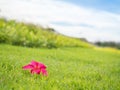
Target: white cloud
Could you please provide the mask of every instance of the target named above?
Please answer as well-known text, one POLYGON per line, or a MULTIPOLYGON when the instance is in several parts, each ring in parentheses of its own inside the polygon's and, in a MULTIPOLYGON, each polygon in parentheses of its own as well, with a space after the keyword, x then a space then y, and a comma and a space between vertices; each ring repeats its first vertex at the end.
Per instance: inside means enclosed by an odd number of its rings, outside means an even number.
POLYGON ((119 37, 120 31, 120 15, 118 14, 111 13, 107 12, 99 11, 82 7, 67 3, 64 2, 59 0, 10 0, 12 1, 4 0, 0 0, 1 15, 5 16, 9 18, 13 18, 14 19, 27 21, 36 23, 40 23, 42 25, 46 26, 50 26, 54 28, 58 31, 62 33, 70 36, 83 37, 84 37, 91 41, 100 40, 111 40, 120 41, 120 35, 119 37), (57 22, 68 23, 72 25, 66 25, 68 26, 52 23, 54 22, 57 22))

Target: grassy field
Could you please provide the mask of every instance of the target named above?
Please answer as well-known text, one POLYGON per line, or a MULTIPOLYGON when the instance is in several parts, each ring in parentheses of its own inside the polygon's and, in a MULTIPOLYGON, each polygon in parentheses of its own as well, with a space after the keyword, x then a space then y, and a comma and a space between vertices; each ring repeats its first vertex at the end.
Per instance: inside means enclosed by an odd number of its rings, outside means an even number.
POLYGON ((0 90, 120 90, 120 55, 119 53, 106 51, 94 49, 86 48, 75 47, 71 48, 60 48, 54 49, 30 48, 15 46, 8 45, 4 44, 0 44, 0 90), (48 77, 44 77, 40 75, 32 75, 27 71, 22 70, 22 66, 23 66, 29 63, 32 59, 42 62, 46 65, 47 65, 48 75, 49 73, 48 77))

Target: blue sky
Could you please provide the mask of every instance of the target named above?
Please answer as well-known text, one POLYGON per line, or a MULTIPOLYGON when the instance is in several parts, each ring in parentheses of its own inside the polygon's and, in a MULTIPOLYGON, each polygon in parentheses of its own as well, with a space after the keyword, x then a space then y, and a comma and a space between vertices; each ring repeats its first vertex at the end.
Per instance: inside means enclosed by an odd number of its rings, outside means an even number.
POLYGON ((91 8, 102 10, 116 13, 120 13, 120 0, 62 0, 68 2, 81 6, 91 8))
POLYGON ((9 19, 15 19, 21 21, 27 22, 31 22, 37 24, 39 24, 45 27, 49 27, 48 26, 53 28, 57 31, 65 35, 72 36, 72 37, 85 38, 90 41, 92 42, 97 41, 115 41, 120 42, 120 1, 118 0, 11 0, 10 2, 7 0, 0 0, 0 8, 1 10, 0 15, 9 19))

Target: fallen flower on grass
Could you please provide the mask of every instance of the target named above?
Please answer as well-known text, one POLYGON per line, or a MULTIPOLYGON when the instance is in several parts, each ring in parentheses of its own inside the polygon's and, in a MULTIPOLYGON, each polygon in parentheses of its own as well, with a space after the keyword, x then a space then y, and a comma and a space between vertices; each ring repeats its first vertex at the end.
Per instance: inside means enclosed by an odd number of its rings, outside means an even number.
POLYGON ((34 73, 38 74, 42 73, 43 76, 47 76, 48 74, 46 68, 47 68, 43 63, 39 62, 37 62, 33 60, 32 62, 31 60, 31 63, 22 67, 24 70, 30 70, 31 74, 35 74, 34 73))

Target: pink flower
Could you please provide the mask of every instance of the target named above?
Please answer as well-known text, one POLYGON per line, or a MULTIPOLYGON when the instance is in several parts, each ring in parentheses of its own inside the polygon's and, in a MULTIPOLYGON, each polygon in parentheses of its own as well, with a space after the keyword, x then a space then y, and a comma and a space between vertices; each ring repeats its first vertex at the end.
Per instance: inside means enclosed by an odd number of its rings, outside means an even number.
POLYGON ((35 74, 34 73, 38 74, 42 73, 42 75, 47 76, 48 75, 47 72, 46 68, 47 68, 45 65, 40 62, 32 61, 31 62, 31 63, 27 65, 22 67, 24 70, 30 70, 31 74, 35 74))

